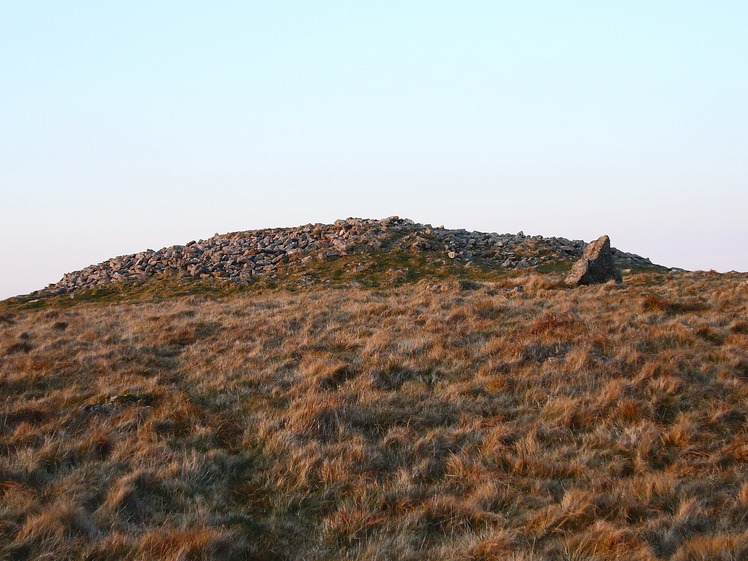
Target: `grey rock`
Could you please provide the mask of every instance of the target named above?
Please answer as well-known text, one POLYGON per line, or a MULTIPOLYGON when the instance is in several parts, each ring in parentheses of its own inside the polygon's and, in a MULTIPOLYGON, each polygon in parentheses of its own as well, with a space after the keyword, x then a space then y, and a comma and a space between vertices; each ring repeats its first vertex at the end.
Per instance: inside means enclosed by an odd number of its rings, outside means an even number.
POLYGON ((621 274, 613 260, 610 244, 610 239, 606 234, 586 246, 581 259, 575 263, 565 280, 566 284, 574 286, 604 283, 614 279, 618 283, 622 282, 621 274))

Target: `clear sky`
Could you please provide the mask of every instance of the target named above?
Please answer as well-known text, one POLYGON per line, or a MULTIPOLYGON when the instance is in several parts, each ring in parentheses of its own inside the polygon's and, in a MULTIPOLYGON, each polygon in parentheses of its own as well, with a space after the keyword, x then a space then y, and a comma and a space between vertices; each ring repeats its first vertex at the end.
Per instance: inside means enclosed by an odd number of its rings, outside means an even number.
POLYGON ((121 2, 6 0, 0 6, 0 298, 43 288, 66 273, 117 255, 181 243, 229 231, 324 222, 351 216, 374 218, 397 215, 425 223, 493 232, 523 232, 589 240, 608 233, 614 246, 647 256, 658 263, 692 269, 748 270, 748 1, 627 1, 406 1, 121 2))

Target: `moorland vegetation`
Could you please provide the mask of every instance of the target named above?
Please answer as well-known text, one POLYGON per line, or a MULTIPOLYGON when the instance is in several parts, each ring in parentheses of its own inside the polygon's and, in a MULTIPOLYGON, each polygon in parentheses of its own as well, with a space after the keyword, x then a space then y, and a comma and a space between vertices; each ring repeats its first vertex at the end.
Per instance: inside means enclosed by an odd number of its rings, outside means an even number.
POLYGON ((371 284, 319 269, 313 285, 234 287, 184 279, 81 293, 14 299, 0 303, 0 559, 242 560, 652 560, 731 560, 748 558, 748 276, 743 274, 635 272, 624 274, 623 283, 569 288, 561 272, 516 271, 502 274, 473 268, 457 275, 385 274, 371 284))

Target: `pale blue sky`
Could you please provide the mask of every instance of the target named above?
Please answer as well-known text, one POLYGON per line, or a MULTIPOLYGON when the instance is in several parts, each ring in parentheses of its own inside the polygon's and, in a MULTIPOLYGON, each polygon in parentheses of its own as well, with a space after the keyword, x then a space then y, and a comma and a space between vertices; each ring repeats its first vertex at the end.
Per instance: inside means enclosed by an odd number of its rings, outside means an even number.
POLYGON ((41 288, 68 272, 119 254, 166 246, 229 231, 333 221, 338 218, 400 216, 449 227, 560 236, 589 240, 607 232, 616 246, 673 267, 748 271, 748 2, 407 2, 116 2, 0 1, 0 233, 5 245, 0 264, 0 298, 41 288))

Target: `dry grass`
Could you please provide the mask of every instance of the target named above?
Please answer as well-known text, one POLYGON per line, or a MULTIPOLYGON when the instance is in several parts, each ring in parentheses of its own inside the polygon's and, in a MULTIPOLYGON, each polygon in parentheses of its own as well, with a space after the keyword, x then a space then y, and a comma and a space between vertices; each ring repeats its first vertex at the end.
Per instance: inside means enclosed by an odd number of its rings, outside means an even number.
POLYGON ((293 293, 273 291, 217 297, 193 295, 157 302, 81 304, 61 309, 0 311, 0 559, 256 560, 414 559, 515 560, 734 560, 748 558, 748 284, 745 275, 630 275, 624 284, 568 289, 555 276, 526 276, 495 282, 426 282, 389 289, 325 288, 293 293))

